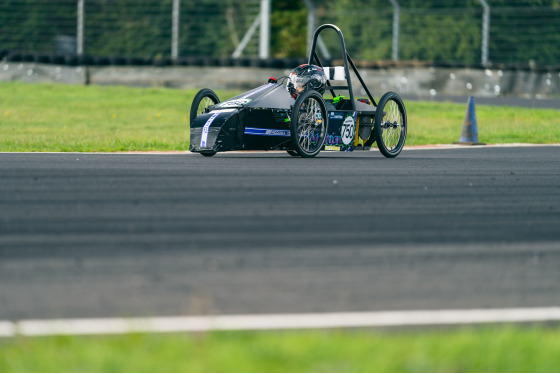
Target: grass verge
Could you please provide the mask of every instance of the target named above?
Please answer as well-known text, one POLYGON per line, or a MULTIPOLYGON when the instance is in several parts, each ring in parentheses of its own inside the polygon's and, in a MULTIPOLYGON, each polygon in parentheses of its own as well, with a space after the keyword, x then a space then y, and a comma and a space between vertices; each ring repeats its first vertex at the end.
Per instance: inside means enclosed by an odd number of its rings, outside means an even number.
POLYGON ((0 372, 7 372, 386 372, 557 372, 560 367, 560 328, 540 326, 488 326, 484 327, 455 328, 428 330, 342 330, 259 332, 217 332, 202 334, 140 334, 119 336, 19 338, 0 341, 0 372))
MULTIPOLYGON (((188 150, 190 104, 197 90, 186 90, 100 86, 79 86, 44 84, 28 84, 16 82, 2 82, 0 86, 0 151, 111 151, 188 150)), ((557 110, 532 109, 478 105, 476 109, 480 141, 488 143, 551 143, 560 142, 560 117, 557 110)), ((407 145, 448 144, 458 140, 460 136, 466 105, 447 103, 417 102, 407 101, 408 127, 407 145)), ((233 96, 236 92, 218 91, 219 96, 223 99, 233 96)))

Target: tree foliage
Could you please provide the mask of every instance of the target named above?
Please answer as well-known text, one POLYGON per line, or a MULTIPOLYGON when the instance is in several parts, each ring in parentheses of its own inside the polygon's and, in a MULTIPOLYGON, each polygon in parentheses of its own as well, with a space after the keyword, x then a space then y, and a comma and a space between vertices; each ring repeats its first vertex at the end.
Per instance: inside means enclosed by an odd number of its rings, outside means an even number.
MULTIPOLYGON (((397 0, 400 7, 399 59, 473 63, 480 62, 482 43, 482 21, 483 9, 479 0, 397 0)), ((85 0, 85 53, 95 55, 121 55, 151 57, 169 56, 171 51, 172 0, 85 0)), ((543 64, 557 65, 560 57, 560 0, 487 0, 491 8, 489 58, 493 62, 526 62, 530 60, 543 64)), ((181 0, 179 52, 180 56, 203 56, 224 57, 232 54, 259 13, 260 0, 181 0)), ((77 0, 1 0, 0 5, 0 49, 27 51, 33 53, 57 53, 56 42, 58 35, 76 36, 77 0)), ((344 32, 349 52, 353 58, 371 60, 387 60, 392 58, 394 10, 389 0, 312 0, 317 10, 317 24, 330 23, 338 25, 344 32)), ((303 1, 272 0, 270 54, 275 57, 302 57, 306 55, 308 39, 308 11, 303 1)), ((333 56, 339 56, 338 41, 327 34, 324 39, 333 56)), ((246 48, 245 55, 257 55, 258 31, 246 48)))

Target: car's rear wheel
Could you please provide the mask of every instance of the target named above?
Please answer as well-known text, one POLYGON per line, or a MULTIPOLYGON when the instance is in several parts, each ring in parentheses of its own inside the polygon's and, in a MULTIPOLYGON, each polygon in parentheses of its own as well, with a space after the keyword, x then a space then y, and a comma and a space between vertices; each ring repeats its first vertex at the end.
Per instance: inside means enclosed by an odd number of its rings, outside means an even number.
POLYGON ((328 122, 328 117, 326 109, 326 105, 320 93, 314 90, 309 90, 299 95, 294 104, 290 126, 292 142, 295 150, 300 157, 314 157, 319 153, 325 142, 327 136, 328 122))
POLYGON ((190 123, 192 124, 195 118, 206 111, 208 107, 218 104, 220 101, 216 93, 210 89, 206 88, 199 91, 195 96, 192 103, 190 111, 190 123))
POLYGON ((386 158, 394 158, 400 153, 405 143, 407 131, 407 117, 405 107, 403 102, 399 95, 393 92, 387 92, 381 98, 377 107, 374 125, 375 140, 380 151, 386 158))

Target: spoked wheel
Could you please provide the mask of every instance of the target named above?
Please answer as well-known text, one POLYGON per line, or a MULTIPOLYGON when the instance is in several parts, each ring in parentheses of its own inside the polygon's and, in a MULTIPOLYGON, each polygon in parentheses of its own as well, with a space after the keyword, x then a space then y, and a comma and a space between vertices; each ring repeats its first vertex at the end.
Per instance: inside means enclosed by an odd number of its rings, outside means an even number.
POLYGON ((405 107, 403 102, 399 95, 393 92, 387 92, 382 97, 376 110, 376 115, 374 125, 375 140, 381 153, 388 158, 394 158, 400 153, 405 143, 407 130, 407 119, 405 107))
POLYGON ((309 90, 298 96, 293 108, 292 119, 290 126, 292 140, 295 151, 302 157, 314 157, 319 153, 325 142, 327 134, 328 124, 328 119, 325 102, 320 93, 314 90, 309 90))
POLYGON ((219 103, 220 101, 216 93, 210 89, 206 88, 199 91, 195 96, 192 103, 190 113, 190 123, 192 124, 195 118, 199 115, 205 112, 207 108, 211 106, 219 103))

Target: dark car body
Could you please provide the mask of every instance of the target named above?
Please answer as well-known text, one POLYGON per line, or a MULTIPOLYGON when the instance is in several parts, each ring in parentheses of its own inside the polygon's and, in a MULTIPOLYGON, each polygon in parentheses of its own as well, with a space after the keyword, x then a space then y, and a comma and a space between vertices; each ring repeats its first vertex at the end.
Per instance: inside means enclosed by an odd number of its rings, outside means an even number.
POLYGON ((403 148, 406 138, 407 121, 405 107, 399 95, 393 92, 386 92, 377 104, 347 52, 341 30, 336 26, 327 24, 319 27, 314 33, 308 65, 316 66, 326 77, 326 85, 317 91, 313 88, 300 93, 290 93, 281 79, 270 78, 268 83, 220 103, 217 94, 208 88, 198 92, 191 107, 190 150, 208 157, 223 151, 242 150, 286 150, 291 156, 313 157, 323 150, 338 151, 368 150, 375 141, 384 157, 396 157, 403 148), (315 50, 320 32, 330 29, 337 33, 341 45, 343 66, 324 67, 315 50), (367 99, 355 99, 351 79, 350 68, 359 81, 367 99), (211 105, 203 105, 200 111, 199 103, 208 98, 212 98, 211 105), (343 90, 349 93, 347 97, 336 95, 335 90, 343 90), (339 86, 331 84, 331 80, 345 83, 339 86), (324 93, 330 93, 330 98, 325 98, 324 93))
MULTIPOLYGON (((290 117, 295 100, 291 97, 285 86, 279 83, 269 83, 215 105, 208 108, 208 112, 198 116, 191 125, 190 150, 194 152, 212 151, 216 152, 236 150, 288 150, 293 149, 290 137, 290 117)), ((369 131, 362 130, 362 135, 366 134, 369 139, 375 111, 375 107, 359 101, 355 103, 357 110, 352 109, 349 101, 340 97, 337 103, 333 104, 333 99, 326 100, 328 113, 328 133, 323 150, 336 150, 351 151, 358 146, 356 139, 356 123, 359 119, 362 129, 369 127, 369 131)))

